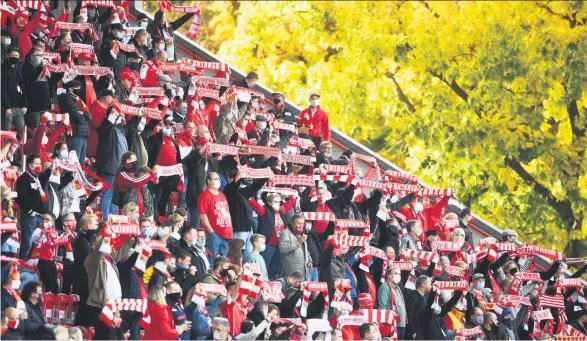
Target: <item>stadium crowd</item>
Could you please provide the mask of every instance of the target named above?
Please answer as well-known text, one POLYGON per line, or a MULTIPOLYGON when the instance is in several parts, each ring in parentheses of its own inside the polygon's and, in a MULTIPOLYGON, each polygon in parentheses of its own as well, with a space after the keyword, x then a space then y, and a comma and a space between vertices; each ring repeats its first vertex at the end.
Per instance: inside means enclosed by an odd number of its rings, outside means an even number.
POLYGON ((196 38, 201 18, 197 6, 177 6, 161 0, 153 21, 143 14, 129 22, 129 1, 72 1, 73 12, 66 1, 11 0, 2 2, 1 133, 0 165, 2 279, 1 302, 2 339, 113 340, 453 340, 531 340, 564 339, 587 340, 587 291, 579 277, 587 270, 587 259, 567 258, 561 253, 518 241, 514 230, 504 230, 501 238, 472 239, 472 212, 466 207, 458 216, 444 209, 454 192, 450 189, 422 189, 413 175, 380 169, 375 158, 347 151, 335 158, 330 137, 329 116, 320 105, 320 94, 311 93, 308 107, 295 116, 286 106, 284 93, 275 92, 269 100, 256 87, 259 77, 252 71, 243 79, 232 79, 227 64, 179 59, 173 32, 191 20, 189 35, 196 38), (535 262, 538 256, 550 261, 549 269, 541 269, 535 262), (184 13, 178 20, 168 22, 169 12, 184 13), (565 279, 568 264, 577 271, 565 279))

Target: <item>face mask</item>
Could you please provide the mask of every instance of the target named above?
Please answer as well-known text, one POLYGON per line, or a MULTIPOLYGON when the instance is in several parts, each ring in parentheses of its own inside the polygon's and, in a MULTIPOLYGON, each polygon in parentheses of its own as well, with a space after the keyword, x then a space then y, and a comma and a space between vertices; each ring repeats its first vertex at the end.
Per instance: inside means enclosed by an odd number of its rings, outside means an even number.
POLYGON ((139 132, 143 132, 143 131, 145 127, 145 125, 141 123, 137 126, 138 133, 139 132))
POLYGON ((195 242, 194 245, 198 250, 203 250, 205 247, 205 240, 199 240, 195 242))
POLYGON ((124 33, 119 31, 115 31, 117 32, 114 32, 114 37, 117 39, 122 39, 124 35, 124 33))
POLYGON ((140 66, 138 62, 131 62, 129 63, 129 67, 131 70, 135 70, 135 71, 139 70, 140 66))
POLYGON ((474 321, 477 326, 481 326, 483 323, 483 316, 475 316, 474 321))
POLYGON ((143 238, 148 240, 150 239, 152 234, 150 234, 150 228, 141 228, 141 233, 143 237, 143 238))
POLYGON ((220 333, 218 332, 214 332, 213 337, 214 340, 220 340, 221 338, 220 333))
POLYGON ((281 103, 281 100, 277 98, 276 97, 273 101, 275 105, 277 105, 281 103))
POLYGON ((158 44, 157 46, 159 50, 165 50, 165 46, 167 45, 164 44, 158 44))
POLYGON ((416 202, 414 205, 413 211, 414 210, 416 212, 422 212, 423 208, 423 204, 420 202, 416 202))
POLYGON ((538 292, 539 293, 537 289, 533 289, 530 294, 531 294, 532 297, 534 297, 538 296, 538 292))
POLYGON ((188 267, 186 266, 184 266, 180 264, 176 264, 176 269, 185 270, 183 271, 188 270, 188 267))
POLYGON ((323 153, 324 157, 329 158, 333 155, 330 153, 323 153))
POLYGON ((319 100, 315 99, 316 100, 311 100, 310 102, 312 107, 316 107, 319 106, 319 100))
POLYGON ((513 268, 509 270, 509 274, 513 276, 518 272, 518 269, 517 268, 513 268))
POLYGON ((169 302, 175 303, 179 302, 180 296, 181 298, 181 293, 170 293, 172 294, 167 294, 167 298, 171 301, 169 302))
POLYGON ((182 108, 177 111, 182 115, 186 115, 187 113, 187 108, 182 108))
POLYGON ((96 12, 95 10, 88 10, 87 13, 88 14, 88 18, 91 18, 95 16, 96 12))
POLYGON ((222 270, 221 269, 220 275, 223 277, 227 277, 228 275, 228 270, 226 269, 222 270))
POLYGON ((481 282, 476 284, 476 288, 480 290, 484 289, 484 284, 485 283, 481 282))
POLYGON ((36 166, 31 169, 33 173, 37 175, 40 174, 40 173, 42 169, 42 167, 40 166, 36 166))
POLYGON ((35 58, 31 60, 31 64, 36 67, 38 67, 41 63, 42 60, 40 59, 35 58))
POLYGON ((59 154, 59 157, 62 159, 67 159, 69 155, 68 151, 66 150, 61 150, 59 154))
POLYGON ((19 324, 19 319, 9 319, 7 325, 9 329, 17 329, 19 324))
POLYGON ((253 108, 256 110, 257 110, 261 107, 260 106, 258 102, 256 102, 252 104, 253 108))
POLYGON ((171 128, 167 127, 163 128, 162 131, 163 135, 168 136, 170 136, 172 132, 171 128))
POLYGON ((266 122, 262 122, 258 124, 258 128, 262 130, 266 128, 267 124, 266 122))
POLYGON ((159 239, 163 239, 165 236, 165 231, 163 230, 158 230, 157 233, 157 235, 159 239))
POLYGON ((220 180, 213 180, 212 183, 212 187, 215 189, 219 189, 220 187, 220 180))
POLYGON ((148 26, 148 21, 140 21, 139 23, 140 27, 145 28, 148 26))
POLYGON ((270 206, 276 211, 278 211, 280 209, 280 205, 279 203, 275 203, 270 206))
POLYGON ((42 39, 43 38, 47 35, 43 32, 39 32, 38 37, 42 39))
POLYGON ((303 226, 302 228, 296 228, 296 232, 299 234, 303 234, 302 233, 304 230, 303 226))
POLYGON ((393 275, 391 278, 391 282, 395 284, 399 284, 401 281, 401 275, 393 275))
POLYGON ((8 38, 4 40, 4 45, 7 46, 11 45, 11 40, 12 39, 8 38))
POLYGON ((262 252, 266 249, 266 245, 264 244, 263 244, 261 245, 260 245, 258 250, 260 251, 258 252, 262 252))
POLYGON ((18 57, 9 57, 9 59, 8 60, 10 65, 14 65, 18 63, 19 59, 18 57))

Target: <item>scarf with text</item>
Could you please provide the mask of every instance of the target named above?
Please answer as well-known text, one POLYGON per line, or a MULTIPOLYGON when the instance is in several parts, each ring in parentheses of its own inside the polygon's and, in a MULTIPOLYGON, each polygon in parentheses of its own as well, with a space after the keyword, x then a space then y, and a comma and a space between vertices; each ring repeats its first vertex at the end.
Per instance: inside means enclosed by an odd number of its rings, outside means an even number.
POLYGON ((192 23, 187 34, 187 36, 193 39, 196 39, 198 35, 201 22, 201 16, 199 6, 196 4, 189 6, 178 6, 174 5, 168 0, 158 1, 158 7, 163 10, 164 9, 179 13, 194 13, 194 16, 192 20, 192 23))
POLYGON ((318 292, 322 293, 325 301, 324 306, 323 319, 327 319, 328 315, 329 305, 330 307, 328 290, 327 283, 323 282, 307 282, 307 283, 303 291, 302 303, 300 311, 301 316, 306 317, 311 292, 318 292))

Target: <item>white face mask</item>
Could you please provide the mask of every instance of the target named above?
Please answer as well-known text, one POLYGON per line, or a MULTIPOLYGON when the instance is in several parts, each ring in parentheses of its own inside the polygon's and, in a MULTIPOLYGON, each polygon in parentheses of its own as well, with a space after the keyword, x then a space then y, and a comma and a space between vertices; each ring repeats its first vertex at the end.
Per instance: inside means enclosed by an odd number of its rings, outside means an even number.
POLYGON ((172 129, 168 127, 166 127, 162 129, 162 131, 163 135, 168 136, 170 136, 172 132, 172 129))
POLYGON ((423 204, 420 202, 416 202, 414 205, 414 209, 412 209, 416 212, 422 212, 423 210, 423 204))
POLYGON ((399 200, 398 196, 394 194, 390 199, 390 202, 393 203, 397 202, 399 200))
POLYGON ((401 275, 393 275, 391 279, 392 283, 397 284, 399 284, 401 281, 401 275))
POLYGON ((59 156, 63 159, 67 159, 69 155, 68 151, 66 150, 61 150, 59 155, 61 155, 59 156))
POLYGON ((220 340, 221 338, 220 333, 218 332, 214 332, 213 337, 214 340, 220 340))
POLYGON ((263 244, 261 245, 260 245, 258 250, 260 251, 258 252, 262 252, 266 249, 266 245, 264 244, 263 244))
POLYGON ((220 180, 213 180, 212 183, 212 187, 215 189, 219 189, 220 187, 220 180))
POLYGON ((145 28, 148 26, 148 21, 140 21, 139 23, 140 27, 145 28))
POLYGON ((280 209, 280 205, 279 203, 275 203, 271 205, 274 210, 277 211, 280 209))
POLYGON ((165 50, 166 45, 164 44, 158 44, 157 46, 159 50, 165 50))
POLYGON ((310 103, 312 107, 316 107, 319 106, 319 100, 317 99, 313 99, 315 100, 311 100, 310 103))
POLYGON ((326 158, 330 158, 332 154, 330 153, 323 153, 323 154, 326 158))
POLYGON ((266 128, 267 124, 266 122, 262 122, 258 124, 259 129, 263 130, 264 129, 266 128))
POLYGON ((9 46, 11 43, 11 38, 6 38, 4 41, 4 45, 7 46, 9 46))

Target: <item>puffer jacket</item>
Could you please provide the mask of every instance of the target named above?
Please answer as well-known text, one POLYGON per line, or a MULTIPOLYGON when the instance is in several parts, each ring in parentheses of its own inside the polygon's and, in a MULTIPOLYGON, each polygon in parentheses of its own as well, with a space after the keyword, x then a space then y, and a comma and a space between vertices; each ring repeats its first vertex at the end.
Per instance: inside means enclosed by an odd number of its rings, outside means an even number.
POLYGON ((290 276, 295 271, 299 271, 305 275, 306 270, 312 262, 312 261, 309 251, 308 253, 307 241, 301 244, 298 241, 299 236, 297 235, 288 228, 279 236, 279 248, 282 258, 284 276, 290 276))

